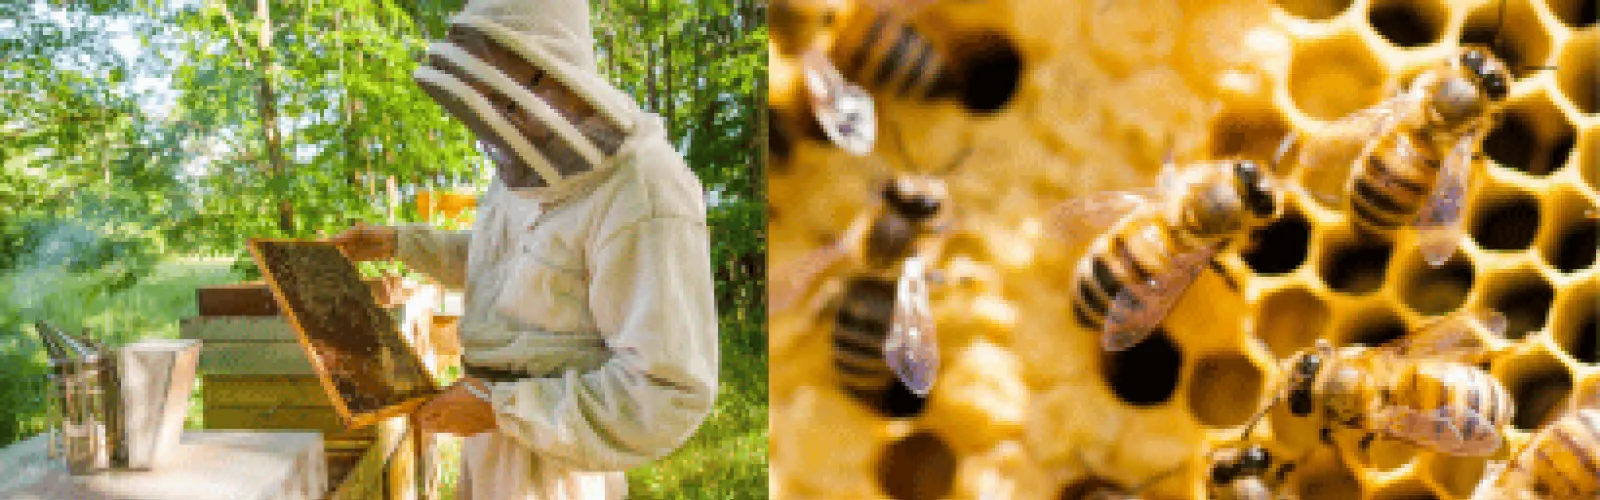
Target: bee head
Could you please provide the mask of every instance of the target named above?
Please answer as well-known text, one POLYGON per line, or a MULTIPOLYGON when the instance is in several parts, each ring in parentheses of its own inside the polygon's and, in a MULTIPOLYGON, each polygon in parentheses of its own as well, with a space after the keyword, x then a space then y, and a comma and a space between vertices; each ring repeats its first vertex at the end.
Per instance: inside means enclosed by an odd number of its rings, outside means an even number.
POLYGON ((909 177, 900 177, 886 183, 883 189, 883 197, 893 210, 909 219, 919 221, 931 219, 940 213, 946 196, 942 183, 934 179, 917 179, 909 177))
POLYGON ((1474 79, 1479 89, 1493 102, 1502 102, 1507 95, 1512 77, 1506 65, 1487 48, 1479 46, 1470 46, 1463 49, 1459 57, 1459 63, 1474 79))
POLYGON ((1271 457, 1269 452, 1263 447, 1259 445, 1253 445, 1243 451, 1237 461, 1239 474, 1248 476, 1264 474, 1270 468, 1271 462, 1271 457))
POLYGON ((1280 206, 1277 191, 1269 175, 1263 172, 1261 166, 1256 162, 1248 160, 1238 160, 1233 162, 1233 172, 1239 187, 1242 198, 1250 212, 1258 218, 1272 218, 1278 213, 1280 206))
POLYGON ((1299 354, 1291 360, 1290 368, 1288 393, 1286 397, 1291 413, 1297 416, 1307 416, 1312 412, 1313 404, 1312 389, 1318 373, 1322 369, 1323 358, 1320 352, 1311 351, 1299 354))

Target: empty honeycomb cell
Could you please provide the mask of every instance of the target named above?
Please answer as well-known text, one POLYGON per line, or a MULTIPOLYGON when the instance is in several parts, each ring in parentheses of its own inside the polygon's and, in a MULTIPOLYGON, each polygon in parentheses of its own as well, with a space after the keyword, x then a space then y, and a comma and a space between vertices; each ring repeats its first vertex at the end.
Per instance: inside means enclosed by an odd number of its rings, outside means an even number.
POLYGON ((1566 290, 1555 307, 1555 317, 1551 326, 1554 339, 1560 348, 1579 362, 1590 364, 1600 363, 1600 282, 1591 280, 1575 288, 1566 290))
POLYGON ((1582 271, 1593 265, 1600 250, 1600 220, 1590 216, 1598 209, 1577 192, 1562 190, 1557 193, 1547 230, 1539 244, 1542 257, 1557 270, 1563 273, 1574 273, 1582 271))
POLYGON ((1496 117, 1495 123, 1481 145, 1482 151, 1497 164, 1535 176, 1545 176, 1559 169, 1567 162, 1575 143, 1575 129, 1546 94, 1541 93, 1529 99, 1513 102, 1496 117))
POLYGON ((935 500, 944 498, 951 492, 956 466, 956 454, 943 440, 933 434, 925 432, 919 432, 888 446, 883 452, 877 468, 879 483, 886 495, 897 500, 935 500))
POLYGON ((1515 268, 1494 276, 1487 280, 1485 290, 1486 306, 1505 315, 1507 322, 1505 335, 1508 339, 1519 340, 1528 334, 1540 330, 1546 322, 1555 291, 1549 282, 1535 270, 1531 268, 1515 268))
POLYGON ((1506 189, 1481 197, 1468 211, 1470 233, 1473 240, 1482 248, 1489 251, 1518 251, 1530 247, 1538 233, 1541 220, 1539 200, 1531 193, 1513 189, 1506 189))
POLYGON ((1009 37, 1000 32, 966 35, 961 38, 971 41, 959 49, 961 53, 963 81, 962 102, 968 111, 980 114, 994 113, 1005 107, 1015 94, 1021 80, 1023 65, 1021 54, 1009 37))
POLYGON ((1275 291, 1261 300, 1254 329, 1256 336, 1264 341, 1272 355, 1278 358, 1285 358, 1301 349, 1312 346, 1316 339, 1326 337, 1331 312, 1323 298, 1304 288, 1292 287, 1275 291))
POLYGON ((1296 107, 1304 114, 1322 120, 1335 120, 1379 102, 1383 98, 1384 68, 1374 53, 1351 33, 1341 36, 1297 46, 1291 64, 1289 77, 1290 95, 1296 107))
POLYGON ((1104 353, 1102 357, 1102 374, 1115 396, 1125 403, 1136 406, 1150 406, 1162 404, 1169 400, 1177 389, 1183 363, 1181 353, 1163 328, 1159 328, 1146 339, 1128 350, 1104 353))
POLYGON ((1297 467, 1295 473, 1298 477, 1296 492, 1301 500, 1347 500, 1367 497, 1363 494, 1362 486, 1353 470, 1331 453, 1318 453, 1305 463, 1297 467))
POLYGON ((1508 390, 1516 408, 1512 424, 1518 429, 1533 430, 1541 427, 1571 392, 1574 380, 1568 369, 1547 352, 1536 352, 1514 358, 1493 372, 1508 390))
POLYGON ((1458 251, 1441 266, 1434 267, 1425 263, 1420 254, 1414 254, 1409 257, 1410 262, 1403 269, 1399 276, 1400 296, 1404 303, 1419 314, 1431 316, 1444 314, 1455 310, 1464 303, 1475 281, 1475 270, 1465 253, 1458 251))
POLYGON ((1298 17, 1310 20, 1326 20, 1337 16, 1349 8, 1353 2, 1349 0, 1276 0, 1275 3, 1286 12, 1298 17))
POLYGON ((1377 308, 1360 312, 1346 319, 1339 331, 1342 337, 1342 344, 1361 344, 1369 346, 1385 345, 1396 339, 1400 338, 1407 333, 1407 329, 1400 317, 1387 309, 1377 308))
POLYGON ((1116 483, 1098 476, 1089 476, 1077 480, 1071 481, 1064 485, 1057 496, 1057 500, 1092 500, 1102 498, 1102 496, 1088 496, 1096 492, 1120 488, 1116 483))
POLYGON ((1600 3, 1593 0, 1548 0, 1546 3, 1554 15, 1565 25, 1571 27, 1587 27, 1594 26, 1600 19, 1600 12, 1597 12, 1597 7, 1600 7, 1600 3))
MULTIPOLYGON (((1566 43, 1556 63, 1557 85, 1563 95, 1567 97, 1580 112, 1593 115, 1600 112, 1600 102, 1597 102, 1597 78, 1600 78, 1600 70, 1596 70, 1600 63, 1600 52, 1596 48, 1600 43, 1600 31, 1590 29, 1579 33, 1566 43)), ((1576 0, 1589 5, 1593 13, 1594 0, 1576 0)))
POLYGON ((1572 163, 1578 168, 1581 175, 1592 191, 1600 191, 1600 128, 1592 128, 1585 132, 1578 152, 1573 155, 1572 163))
POLYGON ((1504 0, 1504 5, 1499 1, 1484 2, 1470 12, 1462 28, 1459 40, 1463 45, 1470 44, 1486 45, 1509 66, 1514 76, 1521 78, 1547 64, 1552 49, 1552 34, 1541 22, 1530 0, 1504 0))
POLYGON ((1318 260, 1318 274, 1329 287, 1338 292, 1355 295, 1363 295, 1376 291, 1384 282, 1385 275, 1392 253, 1392 246, 1390 242, 1374 239, 1352 239, 1346 237, 1346 241, 1330 241, 1324 247, 1318 260))
POLYGON ((1373 3, 1369 8, 1367 15, 1368 22, 1378 34, 1390 43, 1400 48, 1409 48, 1430 45, 1438 41, 1442 36, 1448 16, 1447 7, 1437 0, 1409 1, 1391 0, 1381 0, 1373 3))
POLYGON ((1481 457, 1460 457, 1436 452, 1427 458, 1423 473, 1429 483, 1454 498, 1467 498, 1480 479, 1487 461, 1481 457))
POLYGON ((1263 275, 1279 275, 1289 273, 1300 267, 1307 258, 1311 227, 1305 216, 1296 209, 1285 209, 1283 216, 1252 234, 1249 248, 1243 253, 1242 258, 1255 273, 1263 275))
POLYGON ((1188 402, 1191 412, 1202 425, 1217 427, 1230 427, 1240 425, 1250 418, 1256 408, 1238 403, 1242 401, 1257 401, 1263 398, 1265 376, 1261 368, 1249 358, 1239 355, 1230 354, 1208 356, 1194 363, 1193 384, 1188 390, 1188 402))
POLYGON ((1262 160, 1269 160, 1286 134, 1290 131, 1290 126, 1281 112, 1265 104, 1255 104, 1224 109, 1211 121, 1209 146, 1212 157, 1221 158, 1234 156, 1262 160))

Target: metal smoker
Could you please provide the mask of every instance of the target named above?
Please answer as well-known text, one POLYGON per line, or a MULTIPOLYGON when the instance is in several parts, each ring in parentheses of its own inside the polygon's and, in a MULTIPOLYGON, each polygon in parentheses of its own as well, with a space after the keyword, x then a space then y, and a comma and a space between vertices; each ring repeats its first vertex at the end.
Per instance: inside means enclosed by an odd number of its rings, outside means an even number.
POLYGON ((64 458, 71 473, 75 475, 89 474, 102 469, 127 467, 128 459, 123 430, 121 387, 116 353, 100 342, 66 333, 41 320, 34 325, 49 354, 52 423, 56 430, 51 435, 49 450, 51 458, 64 458))

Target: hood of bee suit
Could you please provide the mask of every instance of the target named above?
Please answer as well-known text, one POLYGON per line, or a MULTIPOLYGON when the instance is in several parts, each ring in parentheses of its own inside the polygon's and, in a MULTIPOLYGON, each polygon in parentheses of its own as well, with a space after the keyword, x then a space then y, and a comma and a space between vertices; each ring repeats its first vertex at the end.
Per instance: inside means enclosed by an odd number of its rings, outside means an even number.
MULTIPOLYGON (((605 169, 613 160, 589 137, 543 99, 484 59, 474 56, 467 48, 447 39, 430 43, 428 58, 412 75, 418 84, 480 137, 492 136, 542 180, 541 186, 508 191, 536 195, 560 190, 589 173, 605 169), (580 165, 556 164, 500 112, 489 97, 481 94, 465 80, 469 78, 507 98, 532 119, 546 127, 553 137, 581 159, 580 165), (435 63, 441 59, 449 65, 443 67, 435 63)), ((637 133, 660 128, 659 119, 640 110, 629 95, 611 86, 597 71, 587 0, 469 0, 463 10, 449 21, 451 26, 469 29, 503 47, 522 62, 544 71, 546 76, 592 106, 599 118, 613 125, 627 143, 637 133)))

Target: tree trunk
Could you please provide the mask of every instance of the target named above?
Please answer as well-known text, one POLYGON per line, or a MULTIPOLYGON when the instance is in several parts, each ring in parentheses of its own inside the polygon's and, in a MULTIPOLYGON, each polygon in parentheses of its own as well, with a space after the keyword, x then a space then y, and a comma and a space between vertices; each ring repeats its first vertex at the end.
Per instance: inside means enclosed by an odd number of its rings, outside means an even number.
MULTIPOLYGON (((277 185, 282 186, 286 184, 288 169, 283 150, 283 143, 277 123, 276 97, 272 83, 273 69, 275 65, 271 52, 272 30, 268 0, 257 0, 257 17, 261 23, 257 46, 258 92, 258 107, 264 133, 266 153, 270 163, 271 176, 278 181, 277 185)), ((296 231, 293 204, 286 190, 280 190, 272 194, 278 197, 278 225, 280 230, 286 234, 291 235, 296 231)))

